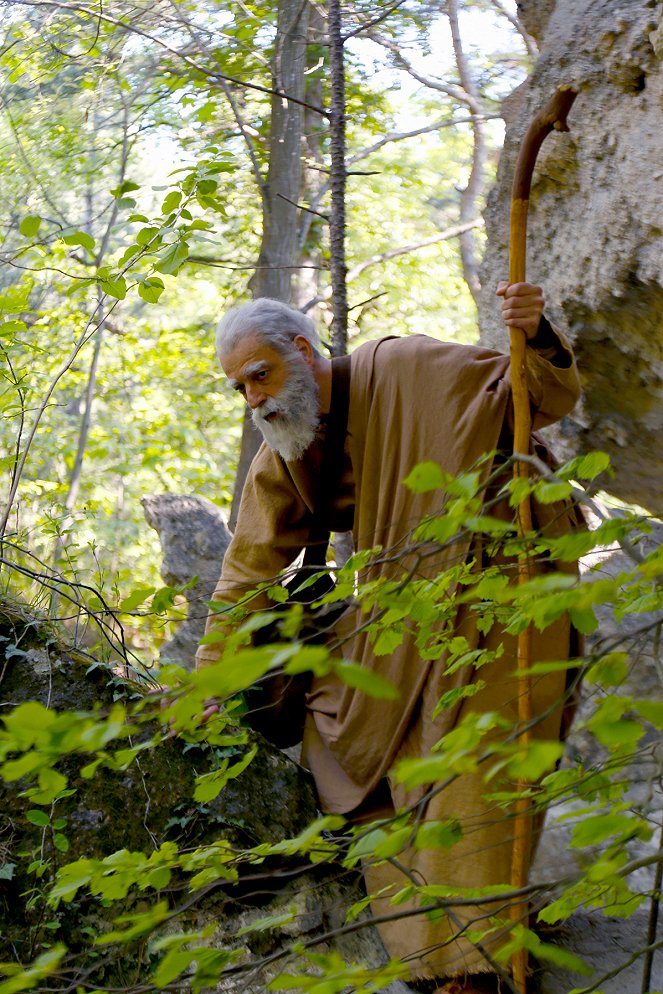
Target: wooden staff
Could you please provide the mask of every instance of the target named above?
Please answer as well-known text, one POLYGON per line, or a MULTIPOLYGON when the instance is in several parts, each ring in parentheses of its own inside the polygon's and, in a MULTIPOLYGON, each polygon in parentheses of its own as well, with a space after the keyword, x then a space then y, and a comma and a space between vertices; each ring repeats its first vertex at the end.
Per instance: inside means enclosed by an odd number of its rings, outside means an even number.
MULTIPOLYGON (((524 282, 526 277, 526 226, 532 175, 537 155, 546 136, 553 130, 568 131, 566 118, 578 92, 570 86, 560 86, 546 106, 534 117, 523 140, 517 161, 512 190, 510 239, 509 284, 524 282)), ((528 454, 531 429, 530 404, 526 373, 526 335, 522 329, 510 328, 510 357, 514 414, 514 454, 528 454)), ((531 841, 528 783, 519 783, 520 796, 516 799, 511 879, 514 890, 522 889, 527 882, 531 841)), ((517 649, 519 745, 524 753, 529 746, 532 717, 532 699, 529 672, 532 662, 532 625, 518 635, 517 649)), ((524 949, 514 954, 512 964, 514 984, 520 994, 526 994, 527 953, 524 949)), ((532 531, 531 505, 528 495, 517 508, 518 534, 523 537, 532 531)), ((523 546, 518 563, 518 582, 523 583, 530 579, 531 566, 527 549, 523 546)), ((528 464, 520 460, 515 463, 514 474, 516 478, 528 476, 528 464)), ((511 907, 512 920, 518 922, 522 913, 522 906, 515 901, 511 907)))

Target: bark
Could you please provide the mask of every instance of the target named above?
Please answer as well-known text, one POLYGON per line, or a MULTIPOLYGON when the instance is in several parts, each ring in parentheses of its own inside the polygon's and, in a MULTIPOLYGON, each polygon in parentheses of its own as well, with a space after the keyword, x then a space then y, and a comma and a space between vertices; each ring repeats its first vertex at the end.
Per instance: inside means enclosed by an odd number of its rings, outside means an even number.
POLYGON ((343 40, 341 30, 341 19, 340 0, 329 0, 329 37, 331 80, 331 116, 330 127, 331 149, 331 177, 330 258, 333 318, 332 327, 332 355, 339 356, 347 353, 347 320, 348 314, 347 291, 347 268, 345 258, 345 199, 346 177, 345 148, 345 94, 343 40))
POLYGON ((311 5, 309 21, 309 36, 310 42, 307 51, 306 87, 305 92, 307 107, 304 115, 303 158, 302 185, 308 208, 301 216, 299 228, 299 239, 300 263, 295 275, 293 294, 293 305, 307 311, 311 308, 310 300, 319 300, 320 274, 324 267, 322 255, 322 240, 328 220, 318 209, 327 188, 328 172, 325 161, 324 143, 328 133, 325 119, 311 107, 324 106, 324 89, 322 73, 315 71, 324 63, 326 51, 323 47, 326 31, 325 21, 319 8, 311 5))
MULTIPOLYGON (((302 178, 301 149, 304 120, 303 102, 305 85, 306 51, 310 7, 307 0, 280 0, 272 69, 274 94, 271 99, 271 125, 268 175, 263 191, 263 236, 255 273, 249 284, 253 298, 270 297, 289 303, 291 299, 292 278, 299 257, 298 220, 302 178), (282 93, 296 99, 285 99, 282 93)), ((261 441, 260 433, 254 428, 247 410, 244 420, 241 448, 229 525, 233 530, 247 472, 261 441)))
MULTIPOLYGON (((461 194, 460 215, 460 224, 464 225, 476 218, 479 198, 483 192, 485 167, 487 155, 483 109, 480 91, 473 77, 471 67, 463 48, 458 21, 458 6, 456 0, 448 0, 447 11, 451 29, 453 48, 460 81, 470 113, 473 138, 472 159, 467 185, 461 194)), ((479 279, 479 262, 473 230, 467 230, 460 234, 459 241, 464 278, 476 304, 481 285, 479 279)))

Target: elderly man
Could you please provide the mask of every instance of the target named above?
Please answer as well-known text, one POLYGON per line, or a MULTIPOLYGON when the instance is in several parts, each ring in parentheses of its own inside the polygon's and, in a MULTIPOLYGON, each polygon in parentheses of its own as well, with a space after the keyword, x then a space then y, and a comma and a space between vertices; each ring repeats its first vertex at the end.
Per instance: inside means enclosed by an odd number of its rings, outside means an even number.
MULTIPOLYGON (((463 834, 452 850, 422 849, 399 854, 400 870, 389 863, 366 869, 368 892, 383 895, 372 904, 376 915, 395 912, 388 898, 412 879, 462 888, 509 884, 513 827, 508 813, 486 798, 486 787, 479 773, 462 774, 441 791, 426 793, 426 785, 408 793, 388 775, 402 758, 422 756, 468 712, 496 712, 516 722, 515 641, 495 624, 488 634, 479 633, 472 610, 461 606, 455 618, 455 633, 467 639, 468 646, 494 652, 495 659, 483 668, 476 693, 451 695, 454 703, 434 714, 441 696, 478 680, 471 665, 448 672, 443 646, 433 660, 417 651, 414 631, 405 630, 401 642, 387 655, 376 655, 366 625, 357 626, 351 609, 339 624, 344 656, 388 678, 399 691, 398 699, 378 701, 342 683, 334 674, 312 680, 301 760, 313 772, 323 810, 358 819, 395 811, 395 807, 419 801, 427 821, 459 818, 463 834)), ((371 577, 403 577, 413 566, 410 537, 420 520, 439 512, 440 492, 412 492, 401 483, 415 465, 432 460, 453 476, 469 469, 484 454, 508 445, 511 411, 508 357, 486 349, 446 343, 420 335, 368 342, 352 353, 348 421, 343 464, 335 490, 329 530, 352 530, 356 550, 380 547, 393 553, 371 567, 371 577)), ((260 299, 227 312, 217 330, 218 357, 231 386, 244 396, 265 439, 248 473, 234 537, 226 553, 214 601, 234 603, 293 562, 306 544, 321 453, 325 417, 332 399, 332 361, 322 356, 314 326, 306 316, 270 299, 260 299)), ((473 944, 467 934, 474 917, 484 929, 486 909, 459 907, 443 921, 416 914, 380 927, 388 951, 408 962, 413 979, 453 978, 446 990, 483 991, 494 966, 490 955, 499 939, 473 944)), ((524 283, 499 286, 505 324, 522 329, 527 337, 528 380, 535 428, 554 422, 573 409, 580 389, 569 343, 544 319, 541 288, 524 283)), ((555 671, 534 683, 533 704, 540 721, 534 734, 548 740, 560 736, 566 676, 555 671)), ((572 631, 565 617, 535 637, 535 659, 567 659, 572 649, 572 631)), ((440 548, 438 555, 416 562, 416 579, 429 577, 478 553, 467 539, 440 548)), ((199 648, 199 666, 216 660, 212 645, 199 648)), ((255 608, 270 606, 258 597, 255 608)), ((224 623, 210 616, 209 626, 224 623)))

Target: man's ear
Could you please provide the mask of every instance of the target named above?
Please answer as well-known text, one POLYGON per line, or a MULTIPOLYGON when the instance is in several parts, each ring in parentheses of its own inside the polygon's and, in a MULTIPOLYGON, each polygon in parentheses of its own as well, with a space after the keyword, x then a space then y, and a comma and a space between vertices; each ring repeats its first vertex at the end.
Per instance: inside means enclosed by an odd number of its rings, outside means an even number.
POLYGON ((302 335, 296 335, 293 340, 293 343, 305 360, 310 366, 313 365, 315 358, 315 353, 313 347, 308 339, 302 335))

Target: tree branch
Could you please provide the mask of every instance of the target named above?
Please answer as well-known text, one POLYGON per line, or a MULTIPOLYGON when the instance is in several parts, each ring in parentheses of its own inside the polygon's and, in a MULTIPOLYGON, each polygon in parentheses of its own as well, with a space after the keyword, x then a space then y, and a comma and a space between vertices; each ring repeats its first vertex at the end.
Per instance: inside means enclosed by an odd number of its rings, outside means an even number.
POLYGON ((103 21, 116 27, 137 35, 158 45, 170 54, 207 78, 220 83, 223 81, 236 84, 238 87, 248 89, 282 99, 299 105, 327 117, 327 113, 323 108, 315 107, 287 93, 221 73, 217 70, 210 70, 187 54, 175 48, 166 41, 135 25, 76 3, 67 3, 62 0, 16 0, 16 3, 23 6, 39 8, 53 8, 67 12, 74 12, 93 18, 99 17, 103 21))
MULTIPOLYGON (((348 166, 362 160, 380 149, 386 144, 410 139, 423 134, 462 124, 473 123, 473 117, 456 119, 442 118, 430 125, 408 132, 399 133, 393 132, 386 135, 372 146, 362 150, 347 160, 348 166)), ((483 120, 494 119, 499 119, 501 115, 487 115, 483 120)))
POLYGON ((407 0, 397 0, 397 2, 381 14, 361 25, 356 29, 343 35, 343 42, 364 32, 368 32, 372 27, 382 22, 388 18, 404 4, 407 0))
POLYGON ((491 4, 505 17, 522 38, 529 56, 534 60, 538 57, 539 52, 538 47, 535 41, 524 28, 517 17, 512 14, 501 0, 490 0, 491 4))
POLYGON ((397 66, 427 88, 436 90, 445 94, 460 103, 469 106, 469 99, 467 94, 459 87, 426 77, 417 72, 403 54, 399 46, 394 42, 371 31, 369 35, 370 39, 385 48, 391 53, 397 66))
MULTIPOLYGON (((358 264, 349 271, 347 276, 348 282, 354 280, 369 267, 388 260, 455 237, 472 228, 482 227, 485 223, 481 217, 473 221, 446 229, 438 234, 420 242, 406 245, 374 255, 358 264)), ((309 310, 318 303, 331 297, 331 286, 326 289, 307 302, 301 309, 305 312, 309 310)))

